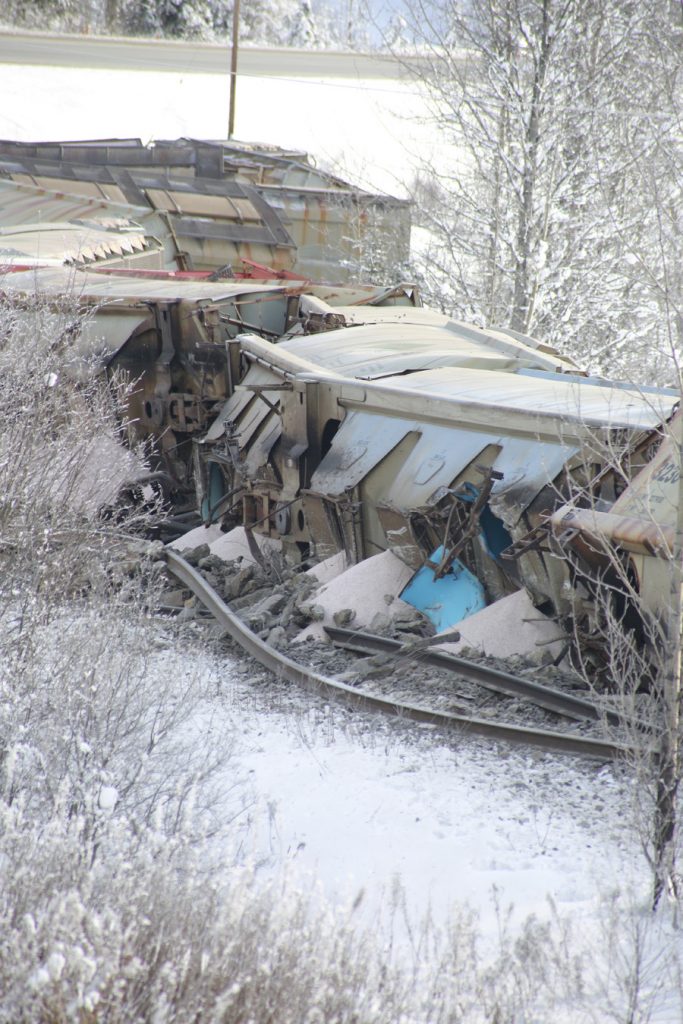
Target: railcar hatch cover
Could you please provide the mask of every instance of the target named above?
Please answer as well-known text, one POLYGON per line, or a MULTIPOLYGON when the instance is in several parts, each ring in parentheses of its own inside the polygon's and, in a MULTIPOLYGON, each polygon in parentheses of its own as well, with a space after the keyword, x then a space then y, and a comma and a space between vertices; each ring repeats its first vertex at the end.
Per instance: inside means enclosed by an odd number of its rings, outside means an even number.
MULTIPOLYGON (((452 626, 485 607, 486 601, 483 587, 479 581, 457 558, 448 572, 436 580, 434 570, 427 564, 417 571, 400 595, 401 599, 414 607, 428 617, 438 632, 452 626)), ((443 545, 430 555, 430 561, 438 565, 444 553, 443 545)))

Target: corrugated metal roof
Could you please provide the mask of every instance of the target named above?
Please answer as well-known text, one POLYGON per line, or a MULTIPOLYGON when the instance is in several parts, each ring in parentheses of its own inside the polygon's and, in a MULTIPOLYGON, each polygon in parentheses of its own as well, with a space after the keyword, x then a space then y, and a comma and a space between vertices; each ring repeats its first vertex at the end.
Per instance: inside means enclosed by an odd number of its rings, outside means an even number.
POLYGON ((295 267, 304 275, 336 280, 348 278, 356 258, 358 242, 385 230, 391 231, 392 242, 405 259, 409 250, 410 204, 404 200, 368 193, 312 166, 303 154, 267 147, 186 139, 142 145, 139 139, 74 142, 18 143, 0 140, 0 174, 21 183, 98 202, 128 203, 158 211, 168 223, 170 241, 179 241, 175 251, 167 252, 168 263, 182 268, 215 269, 228 263, 238 270, 242 259, 254 260, 282 270, 295 267))
POLYGON ((111 230, 94 224, 88 225, 55 222, 46 224, 17 225, 9 228, 0 228, 0 260, 10 257, 6 262, 21 262, 23 257, 27 259, 65 262, 96 261, 148 251, 161 251, 161 245, 156 239, 145 235, 141 229, 111 230))

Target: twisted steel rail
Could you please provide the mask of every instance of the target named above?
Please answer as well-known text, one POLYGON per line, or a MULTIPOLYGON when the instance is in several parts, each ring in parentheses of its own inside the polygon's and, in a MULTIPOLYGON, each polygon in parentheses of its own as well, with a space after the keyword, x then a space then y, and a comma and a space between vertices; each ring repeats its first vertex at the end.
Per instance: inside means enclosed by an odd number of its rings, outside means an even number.
MULTIPOLYGON (((434 710, 416 704, 396 701, 380 697, 319 673, 275 650, 249 629, 227 605, 201 574, 174 550, 166 548, 164 553, 168 570, 194 593, 219 623, 244 650, 276 675, 327 697, 342 700, 356 707, 378 711, 401 718, 454 729, 500 741, 530 746, 556 753, 572 754, 601 761, 608 761, 626 757, 630 752, 630 747, 609 741, 489 721, 464 714, 434 710)), ((504 675, 477 665, 481 677, 492 674, 494 684, 496 675, 504 675)), ((519 681, 528 686, 528 680, 519 681)))

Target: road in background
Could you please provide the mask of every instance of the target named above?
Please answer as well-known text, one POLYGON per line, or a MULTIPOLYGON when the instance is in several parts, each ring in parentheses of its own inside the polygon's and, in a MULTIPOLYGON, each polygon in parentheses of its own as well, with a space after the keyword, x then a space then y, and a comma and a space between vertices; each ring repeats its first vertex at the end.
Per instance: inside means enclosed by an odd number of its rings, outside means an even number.
MULTIPOLYGON (((30 33, 19 33, 0 29, 0 63, 24 65, 117 70, 160 71, 207 74, 227 74, 230 64, 230 46, 211 43, 154 39, 140 39, 30 33)), ((394 80, 411 77, 406 65, 388 55, 241 46, 239 50, 239 73, 246 76, 298 78, 305 77, 373 80, 377 79, 394 80)))
MULTIPOLYGON (((141 137, 143 141, 184 137, 219 139, 227 136, 230 49, 214 44, 17 32, 0 28, 0 138, 34 141, 141 137)), ((423 161, 453 162, 447 144, 429 121, 426 91, 397 60, 379 55, 244 47, 239 54, 235 138, 307 151, 322 166, 369 190, 407 197, 423 161)))

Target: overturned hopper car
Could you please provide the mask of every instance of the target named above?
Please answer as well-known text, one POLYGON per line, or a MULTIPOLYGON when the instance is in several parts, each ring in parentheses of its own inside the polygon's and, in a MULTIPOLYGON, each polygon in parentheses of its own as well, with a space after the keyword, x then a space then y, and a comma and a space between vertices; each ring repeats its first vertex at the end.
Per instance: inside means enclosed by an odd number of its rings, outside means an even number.
POLYGON ((235 526, 279 540, 289 560, 322 559, 341 551, 349 564, 390 549, 413 573, 409 598, 440 630, 519 589, 593 649, 599 589, 615 556, 626 573, 619 602, 636 595, 649 615, 666 618, 665 581, 680 495, 675 468, 678 391, 640 388, 587 376, 568 358, 532 339, 504 329, 483 330, 424 307, 413 284, 361 285, 352 280, 355 222, 407 247, 405 203, 353 192, 338 179, 318 171, 298 153, 184 140, 144 147, 136 139, 93 143, 0 144, 0 217, 8 254, 1 288, 18 295, 76 295, 85 315, 80 340, 68 350, 68 366, 77 377, 95 373, 135 381, 126 416, 131 435, 147 443, 157 479, 175 510, 199 509, 204 522, 235 526), (314 283, 308 275, 318 272, 335 283, 314 283), (56 241, 45 261, 47 236, 56 241))
POLYGON ((546 542, 548 516, 570 496, 601 475, 617 456, 640 451, 641 466, 649 455, 645 443, 672 415, 678 395, 666 390, 643 391, 579 375, 567 361, 527 339, 501 331, 482 331, 421 308, 338 311, 355 323, 323 334, 286 336, 276 344, 252 335, 237 338, 249 369, 205 436, 196 440, 197 472, 205 520, 240 521, 255 531, 280 539, 294 559, 314 553, 320 559, 342 550, 351 564, 387 548, 419 575, 420 604, 440 629, 492 602, 525 586, 539 608, 565 622, 576 611, 568 565, 546 542))
POLYGON ((397 303, 412 304, 420 300, 413 286, 392 287, 320 285, 290 277, 283 279, 223 278, 213 281, 208 273, 182 273, 147 270, 130 272, 115 267, 82 269, 81 265, 7 270, 1 285, 5 292, 20 296, 40 295, 49 300, 69 294, 76 298, 83 314, 80 338, 68 351, 66 370, 78 379, 99 374, 135 382, 125 411, 131 440, 151 443, 155 468, 165 482, 166 497, 184 508, 195 505, 192 440, 205 435, 227 398, 239 384, 246 365, 237 336, 246 330, 276 341, 289 330, 323 331, 346 322, 330 303, 341 302, 371 307, 397 303))
POLYGON ((621 465, 596 477, 592 487, 573 494, 570 500, 555 509, 546 526, 555 548, 571 573, 576 612, 575 618, 581 631, 580 645, 584 652, 602 641, 615 616, 622 621, 641 650, 650 649, 649 661, 660 668, 667 657, 672 625, 677 628, 671 613, 680 602, 681 533, 683 413, 678 409, 672 419, 643 441, 647 458, 633 459, 625 472, 621 465))
POLYGON ((504 330, 482 330, 421 306, 413 286, 329 286, 293 279, 211 281, 196 275, 49 268, 7 275, 6 289, 57 295, 76 288, 87 318, 69 362, 73 373, 123 374, 136 382, 126 416, 136 439, 151 442, 157 474, 177 511, 198 507, 206 524, 236 525, 280 541, 289 560, 322 559, 342 550, 349 565, 389 549, 415 573, 409 598, 440 630, 524 587, 538 608, 580 635, 575 618, 591 614, 578 600, 576 563, 552 537, 553 516, 578 493, 592 493, 603 505, 617 498, 617 478, 631 480, 647 470, 664 427, 673 417, 679 395, 666 389, 641 389, 582 375, 571 360, 529 338, 504 330))
POLYGON ((23 143, 0 139, 0 225, 52 221, 83 223, 92 218, 119 217, 141 224, 163 247, 165 269, 187 271, 242 271, 244 259, 281 271, 338 282, 350 281, 379 245, 390 249, 395 264, 408 261, 410 234, 410 204, 404 200, 369 193, 317 168, 306 155, 273 147, 187 139, 159 141, 144 146, 139 139, 23 143))

